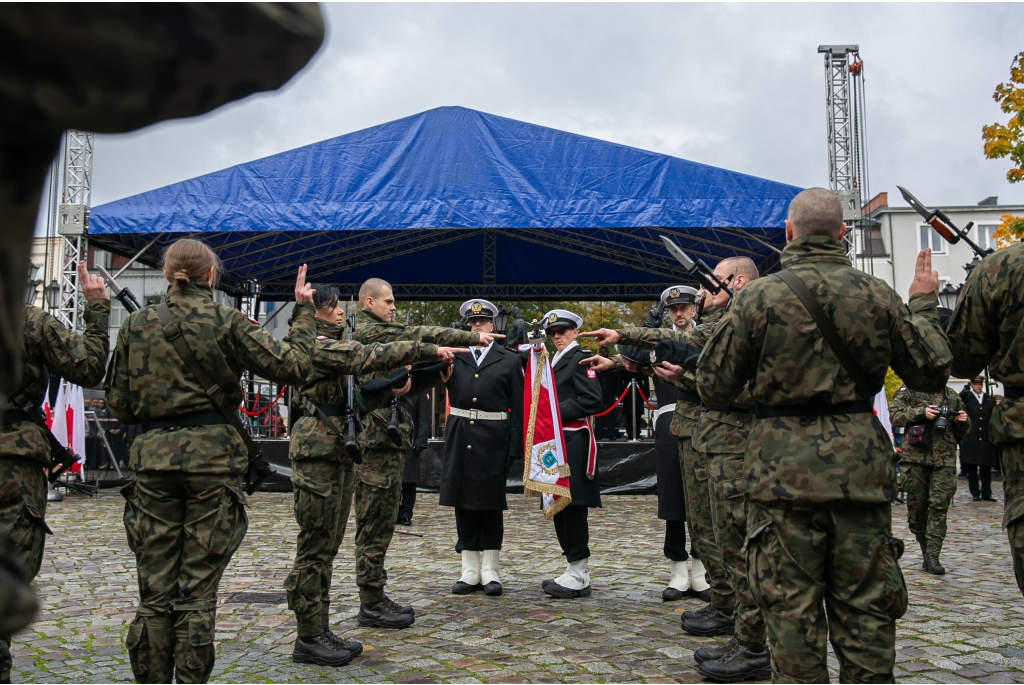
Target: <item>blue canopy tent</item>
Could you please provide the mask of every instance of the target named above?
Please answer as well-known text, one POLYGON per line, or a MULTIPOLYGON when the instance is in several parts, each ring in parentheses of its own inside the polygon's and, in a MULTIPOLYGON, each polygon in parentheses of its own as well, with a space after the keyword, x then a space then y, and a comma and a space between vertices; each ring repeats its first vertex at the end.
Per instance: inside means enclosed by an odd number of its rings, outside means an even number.
POLYGON ((217 250, 227 270, 221 287, 237 295, 251 293, 256 282, 262 299, 290 298, 296 266, 308 262, 311 280, 334 283, 351 292, 369 276, 388 279, 401 299, 460 299, 475 296, 502 299, 653 299, 667 284, 691 281, 660 243, 659 234, 672 236, 683 249, 711 263, 733 255, 751 256, 764 273, 777 267, 787 206, 800 188, 747 175, 459 107, 442 107, 102 205, 91 210, 88 228, 90 244, 128 257, 156 239, 141 261, 155 266, 162 247, 183 236, 200 237, 217 250))

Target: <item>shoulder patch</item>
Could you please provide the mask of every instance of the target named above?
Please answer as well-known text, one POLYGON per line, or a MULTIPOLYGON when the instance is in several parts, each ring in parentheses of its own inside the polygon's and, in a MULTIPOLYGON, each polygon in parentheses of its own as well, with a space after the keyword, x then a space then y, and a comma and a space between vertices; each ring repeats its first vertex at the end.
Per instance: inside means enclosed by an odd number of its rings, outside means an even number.
POLYGON ((596 379, 597 375, 594 369, 589 367, 588 367, 586 371, 586 374, 589 379, 596 379))
POLYGON ((907 392, 907 390, 906 386, 901 386, 898 390, 897 392, 899 393, 903 393, 907 392))
POLYGON ((252 317, 246 316, 247 320, 253 324, 259 325, 257 324, 259 324, 258 320, 252 317))
POLYGON ((320 341, 328 339, 328 336, 324 335, 320 335, 322 336, 317 336, 317 340, 321 340, 320 341))

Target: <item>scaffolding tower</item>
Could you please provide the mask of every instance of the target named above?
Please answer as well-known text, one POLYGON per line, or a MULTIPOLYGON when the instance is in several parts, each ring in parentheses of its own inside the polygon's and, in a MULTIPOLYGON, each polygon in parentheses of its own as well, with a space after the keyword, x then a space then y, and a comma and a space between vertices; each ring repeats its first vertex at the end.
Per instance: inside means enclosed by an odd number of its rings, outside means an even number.
POLYGON ((59 152, 53 163, 50 174, 49 215, 48 238, 59 238, 59 245, 56 249, 56 276, 60 289, 59 302, 52 313, 69 329, 77 331, 82 328, 82 297, 76 269, 79 261, 85 258, 88 252, 87 225, 91 196, 93 133, 69 129, 64 135, 59 152))
POLYGON ((857 267, 858 247, 864 240, 863 231, 866 227, 862 212, 863 205, 870 196, 869 190, 863 67, 858 45, 820 45, 817 53, 825 55, 825 70, 827 90, 827 125, 830 187, 839 197, 843 205, 843 217, 848 229, 844 242, 851 264, 857 267))

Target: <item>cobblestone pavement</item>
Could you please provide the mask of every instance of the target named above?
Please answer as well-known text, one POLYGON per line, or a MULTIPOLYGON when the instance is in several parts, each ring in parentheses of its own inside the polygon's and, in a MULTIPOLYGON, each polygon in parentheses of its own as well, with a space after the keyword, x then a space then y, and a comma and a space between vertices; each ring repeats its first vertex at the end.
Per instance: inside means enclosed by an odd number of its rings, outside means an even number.
MULTIPOLYGON (((716 639, 688 637, 678 629, 681 610, 700 606, 696 600, 664 604, 660 598, 669 567, 661 552, 663 523, 657 520, 655 497, 605 497, 605 509, 591 512, 593 597, 565 602, 544 597, 539 582, 561 573, 562 563, 551 522, 542 521, 535 502, 512 494, 506 519, 505 594, 500 598, 451 596, 450 587, 460 573, 455 551, 453 510, 436 506, 437 495, 420 493, 412 528, 400 528, 425 537, 396 536, 389 555, 390 596, 417 609, 415 626, 399 631, 357 628, 351 535, 342 549, 335 575, 334 622, 337 632, 363 640, 366 652, 342 670, 297 664, 289 660, 296 626, 284 602, 282 585, 291 564, 296 531, 289 494, 259 494, 251 499, 250 531, 223 579, 218 623, 218 658, 213 680, 235 682, 542 682, 699 681, 691 651, 716 639), (282 593, 270 603, 242 603, 232 596, 241 592, 282 593)), ((897 534, 908 540, 903 566, 911 596, 911 609, 899 624, 897 676, 903 682, 1024 682, 1024 604, 1014 582, 1006 538, 1000 527, 1002 504, 972 502, 962 480, 950 515, 949 536, 942 559, 949 571, 943 578, 925 575, 901 505, 893 509, 897 534)), ((123 644, 135 597, 134 561, 126 546, 121 521, 121 497, 108 490, 95 499, 73 495, 50 507, 47 518, 53 529, 37 585, 43 608, 36 624, 14 637, 14 682, 117 682, 132 678, 123 644)))

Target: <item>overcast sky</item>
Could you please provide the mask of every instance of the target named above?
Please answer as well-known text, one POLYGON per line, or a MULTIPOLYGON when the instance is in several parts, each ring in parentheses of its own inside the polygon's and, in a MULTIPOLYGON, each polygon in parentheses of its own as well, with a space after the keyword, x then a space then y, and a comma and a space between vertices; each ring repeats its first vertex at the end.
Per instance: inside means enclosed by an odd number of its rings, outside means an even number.
POLYGON ((992 194, 1002 203, 1024 203, 1024 183, 1012 187, 1004 178, 1010 162, 983 158, 981 126, 1006 119, 991 97, 995 84, 1007 80, 1013 56, 1024 49, 1024 4, 536 4, 324 4, 328 28, 327 42, 309 66, 280 91, 254 96, 199 118, 157 125, 133 134, 96 136, 92 204, 97 205, 195 176, 445 105, 458 105, 802 186, 828 185, 823 57, 815 52, 818 44, 859 43, 865 66, 870 190, 890 192, 890 204, 903 204, 894 186, 906 185, 926 204, 972 204, 992 194))

